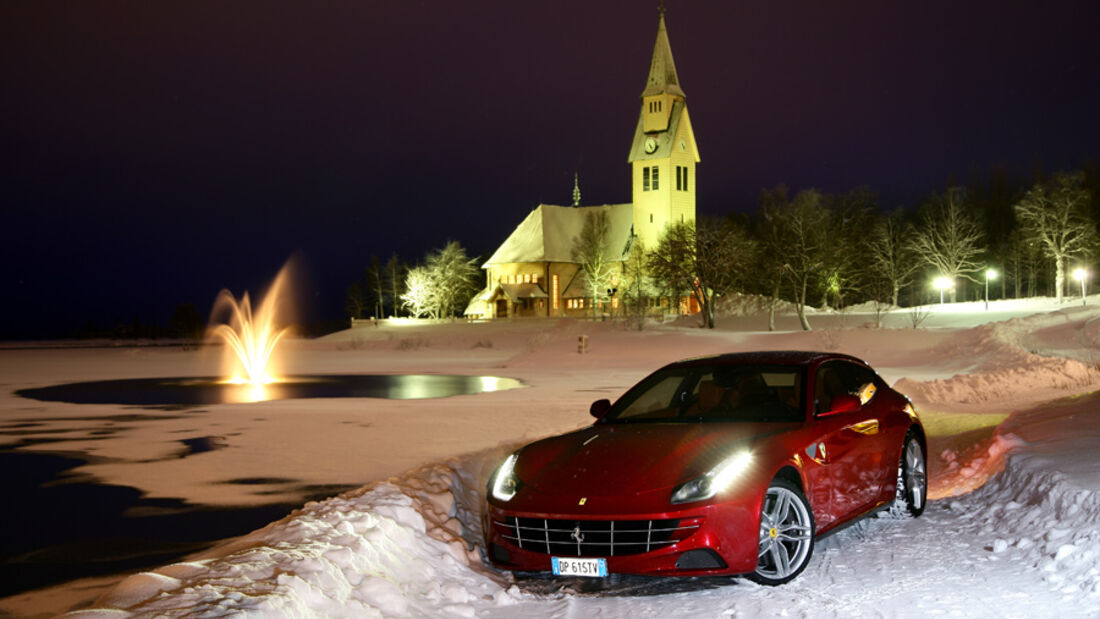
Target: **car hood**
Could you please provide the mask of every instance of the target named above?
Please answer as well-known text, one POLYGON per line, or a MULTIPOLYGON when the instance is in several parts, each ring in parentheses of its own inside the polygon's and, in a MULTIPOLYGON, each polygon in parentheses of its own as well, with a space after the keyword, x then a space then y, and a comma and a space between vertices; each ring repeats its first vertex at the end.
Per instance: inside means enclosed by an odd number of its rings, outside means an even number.
POLYGON ((743 449, 750 449, 761 440, 789 429, 798 424, 700 423, 638 423, 597 425, 575 432, 539 441, 524 448, 516 467, 516 473, 525 486, 541 494, 574 494, 581 492, 595 496, 634 494, 671 487, 704 474, 723 460, 743 449))

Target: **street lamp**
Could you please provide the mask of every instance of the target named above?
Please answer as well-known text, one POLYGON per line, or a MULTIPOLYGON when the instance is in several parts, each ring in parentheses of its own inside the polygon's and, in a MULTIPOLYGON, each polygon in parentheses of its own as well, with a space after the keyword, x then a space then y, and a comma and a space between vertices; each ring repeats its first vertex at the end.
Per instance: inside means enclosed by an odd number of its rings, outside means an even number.
POLYGON ((941 276, 934 279, 933 283, 933 287, 939 290, 940 298, 940 304, 944 304, 944 291, 953 287, 954 283, 952 279, 944 276, 941 276))
POLYGON ((1080 282, 1081 290, 1082 305, 1086 305, 1086 281, 1089 274, 1087 270, 1083 268, 1076 268, 1073 273, 1073 277, 1080 282))
POLYGON ((990 268, 985 271, 985 310, 988 311, 989 299, 989 282, 996 279, 998 275, 997 270, 990 268))

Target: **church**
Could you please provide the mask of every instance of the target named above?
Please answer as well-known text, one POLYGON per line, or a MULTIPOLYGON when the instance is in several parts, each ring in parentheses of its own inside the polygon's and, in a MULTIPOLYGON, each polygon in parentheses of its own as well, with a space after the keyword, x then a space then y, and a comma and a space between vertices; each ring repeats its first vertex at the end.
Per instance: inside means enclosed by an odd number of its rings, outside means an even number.
MULTIPOLYGON (((593 312, 585 290, 585 272, 573 255, 574 240, 579 237, 589 214, 600 209, 608 214, 610 228, 604 259, 615 264, 619 274, 633 247, 656 248, 666 226, 675 223, 694 225, 696 214, 696 165, 700 160, 682 88, 679 84, 662 10, 645 88, 641 94, 641 108, 627 159, 632 168, 633 203, 592 206, 565 206, 538 204, 482 266, 486 273, 486 287, 472 299, 465 313, 470 318, 500 318, 518 316, 545 317, 582 316, 593 312)), ((610 302, 612 312, 619 303, 614 295, 610 302)))

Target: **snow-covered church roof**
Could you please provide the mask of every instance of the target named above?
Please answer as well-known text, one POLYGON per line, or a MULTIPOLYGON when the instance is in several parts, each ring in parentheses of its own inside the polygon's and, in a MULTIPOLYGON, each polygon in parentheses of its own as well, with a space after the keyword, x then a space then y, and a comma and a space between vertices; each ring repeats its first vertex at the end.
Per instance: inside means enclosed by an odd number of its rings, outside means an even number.
POLYGON ((540 204, 526 217, 482 267, 486 268, 495 264, 534 262, 575 262, 572 253, 574 241, 581 233, 588 214, 598 210, 606 211, 609 215, 610 227, 609 238, 605 258, 611 261, 622 261, 628 258, 633 225, 633 204, 620 204, 586 207, 570 207, 540 204))

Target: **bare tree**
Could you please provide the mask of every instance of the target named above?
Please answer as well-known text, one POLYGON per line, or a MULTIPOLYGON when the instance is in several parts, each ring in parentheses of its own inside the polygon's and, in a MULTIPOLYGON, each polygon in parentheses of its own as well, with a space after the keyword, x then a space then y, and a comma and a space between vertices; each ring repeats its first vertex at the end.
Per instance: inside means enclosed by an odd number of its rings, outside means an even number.
POLYGON ((787 187, 780 185, 771 191, 763 190, 760 197, 760 216, 757 220, 755 235, 759 242, 761 251, 755 269, 758 273, 758 279, 770 294, 769 313, 768 319, 769 331, 775 331, 775 312, 779 302, 780 290, 785 278, 784 260, 785 250, 781 227, 777 225, 778 221, 776 217, 765 217, 767 213, 775 211, 788 202, 787 187))
POLYGON ((1067 258, 1087 252, 1095 243, 1095 225, 1088 211, 1089 193, 1083 186, 1083 173, 1058 173, 1048 182, 1035 184, 1014 207, 1017 216, 1026 237, 1039 243, 1045 254, 1054 261, 1055 294, 1058 301, 1062 300, 1065 288, 1065 271, 1067 258))
POLYGON ((703 328, 715 328, 715 299, 733 290, 740 281, 746 265, 752 261, 755 246, 745 231, 729 222, 702 220, 696 226, 682 222, 669 227, 656 249, 650 256, 649 267, 655 278, 665 282, 670 289, 689 289, 700 306, 703 328))
POLYGON ((599 308, 608 298, 616 268, 616 262, 608 259, 608 251, 610 239, 610 219, 606 210, 595 210, 588 213, 580 235, 574 239, 572 251, 573 259, 578 262, 585 275, 585 287, 592 304, 594 317, 599 308))
POLYGON ((364 311, 368 305, 362 281, 355 281, 346 288, 345 307, 345 313, 348 318, 362 318, 364 311))
POLYGON ((804 190, 795 196, 794 201, 786 201, 785 196, 764 204, 762 211, 764 228, 772 251, 780 251, 781 263, 779 270, 791 284, 800 324, 804 330, 812 330, 805 312, 807 295, 812 285, 820 283, 814 279, 819 278, 825 261, 826 240, 825 230, 829 212, 822 204, 821 194, 815 190, 804 190))
POLYGON ((840 195, 822 198, 828 209, 826 241, 823 245, 822 290, 822 306, 831 306, 838 309, 843 308, 850 297, 868 291, 867 271, 863 267, 869 260, 868 231, 874 227, 876 220, 877 198, 869 188, 861 187, 840 195))
MULTIPOLYGON (((961 277, 978 282, 971 274, 979 271, 983 267, 977 260, 984 250, 982 246, 983 233, 977 222, 964 211, 965 191, 960 187, 951 187, 941 196, 936 196, 920 210, 920 222, 912 236, 912 248, 921 261, 937 270, 940 275, 954 281, 961 277)), ((952 287, 952 300, 956 293, 952 287)))
POLYGON ((631 241, 630 256, 623 264, 623 275, 620 287, 620 295, 623 305, 623 314, 627 326, 641 330, 644 326, 649 301, 653 296, 652 284, 647 262, 648 258, 644 242, 638 237, 634 236, 631 241))
MULTIPOLYGON (((912 276, 920 264, 910 241, 913 233, 913 226, 904 219, 904 212, 897 210, 878 220, 871 230, 868 246, 868 268, 867 279, 875 284, 882 283, 881 289, 889 294, 889 303, 894 306, 898 306, 900 289, 912 283, 912 276)), ((876 296, 876 301, 884 301, 887 299, 876 296)))
POLYGON ((396 253, 393 253, 387 262, 384 269, 385 275, 385 283, 393 303, 392 307, 393 315, 397 317, 399 305, 398 301, 401 297, 408 268, 399 258, 396 253))
POLYGON ((368 294, 371 299, 375 318, 384 318, 385 312, 384 273, 377 256, 371 256, 370 263, 366 271, 366 281, 368 294))

